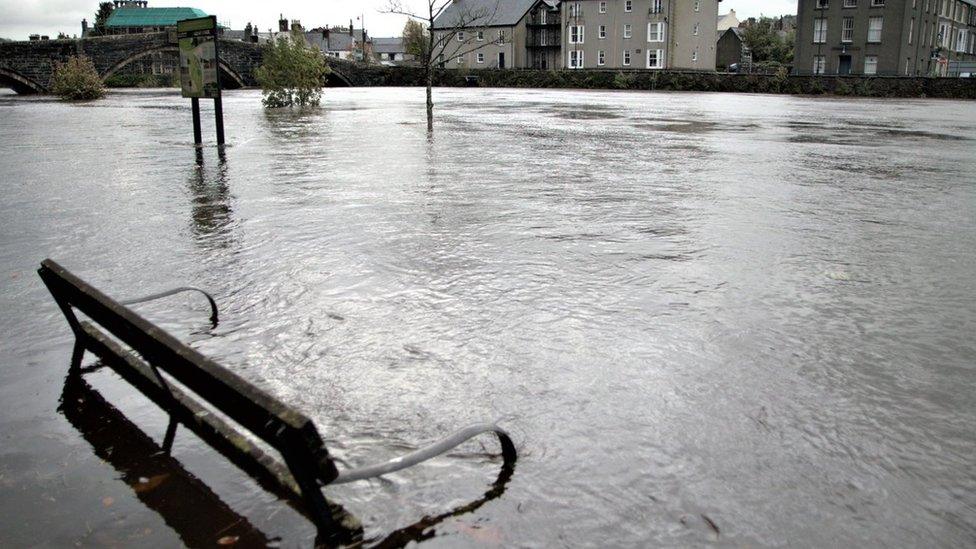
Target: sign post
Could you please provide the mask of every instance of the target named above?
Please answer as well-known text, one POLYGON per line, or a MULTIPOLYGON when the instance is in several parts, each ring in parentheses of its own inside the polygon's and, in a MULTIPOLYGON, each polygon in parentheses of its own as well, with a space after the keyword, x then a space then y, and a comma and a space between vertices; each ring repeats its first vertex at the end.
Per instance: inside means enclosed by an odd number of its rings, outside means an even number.
POLYGON ((177 36, 179 45, 181 86, 183 97, 190 98, 193 112, 194 136, 195 143, 198 147, 202 142, 199 102, 200 98, 214 99, 218 147, 224 145, 224 134, 219 67, 218 28, 215 15, 206 17, 177 21, 177 36))

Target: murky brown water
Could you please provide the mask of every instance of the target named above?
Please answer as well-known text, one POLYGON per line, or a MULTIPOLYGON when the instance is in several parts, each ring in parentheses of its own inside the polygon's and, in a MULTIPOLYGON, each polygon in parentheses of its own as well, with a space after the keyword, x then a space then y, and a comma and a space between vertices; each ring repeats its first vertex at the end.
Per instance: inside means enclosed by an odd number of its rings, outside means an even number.
MULTIPOLYGON (((67 327, 33 271, 42 258, 52 257, 119 298, 191 283, 212 290, 222 307, 222 324, 209 331, 206 304, 190 296, 137 307, 169 331, 315 417, 335 454, 353 465, 391 457, 469 422, 502 417, 520 446, 521 459, 505 493, 471 514, 443 522, 426 545, 581 546, 797 545, 802 546, 967 546, 976 539, 976 102, 853 100, 746 95, 497 90, 439 90, 437 138, 425 140, 421 89, 327 90, 324 109, 312 115, 264 114, 256 92, 231 93, 226 101, 229 148, 225 164, 208 147, 203 170, 193 160, 188 103, 166 91, 115 92, 99 104, 79 105, 3 95, 0 104, 0 546, 196 544, 243 517, 253 528, 251 543, 309 544, 313 527, 187 435, 178 436, 174 455, 208 487, 135 477, 121 452, 154 448, 114 416, 107 434, 103 410, 58 408, 72 342, 67 327)), ((386 479, 326 491, 363 520, 370 540, 484 494, 499 467, 475 443, 456 455, 386 479)), ((104 371, 88 380, 159 445, 166 417, 104 371)))

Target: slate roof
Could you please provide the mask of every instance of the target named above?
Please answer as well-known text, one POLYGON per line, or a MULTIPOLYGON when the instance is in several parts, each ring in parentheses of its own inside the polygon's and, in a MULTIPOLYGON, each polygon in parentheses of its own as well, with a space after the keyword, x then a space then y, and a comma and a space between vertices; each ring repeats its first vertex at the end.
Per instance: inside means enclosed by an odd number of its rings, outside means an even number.
POLYGON ((373 51, 376 53, 403 53, 405 50, 402 38, 392 37, 394 38, 372 38, 373 51))
POLYGON ((508 26, 515 26, 538 0, 456 0, 449 5, 434 22, 433 29, 455 28, 462 21, 465 27, 508 26), (471 15, 475 14, 483 16, 473 20, 469 20, 471 15))
POLYGON ((106 27, 113 28, 140 27, 175 27, 180 20, 204 17, 208 15, 201 10, 194 8, 184 8, 180 7, 170 8, 141 8, 122 7, 113 10, 111 15, 106 23, 106 27))

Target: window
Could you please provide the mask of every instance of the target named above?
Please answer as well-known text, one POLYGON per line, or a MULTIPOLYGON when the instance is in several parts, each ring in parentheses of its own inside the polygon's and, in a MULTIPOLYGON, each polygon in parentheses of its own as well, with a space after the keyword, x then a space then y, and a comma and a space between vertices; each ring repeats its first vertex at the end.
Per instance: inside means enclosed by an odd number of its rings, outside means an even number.
POLYGON ((843 4, 843 8, 856 8, 857 6, 857 0, 844 0, 843 4))
POLYGON ((814 43, 826 43, 827 24, 827 20, 824 18, 819 18, 814 20, 814 43))
POLYGON ((876 55, 869 55, 865 57, 864 66, 864 75, 873 75, 877 74, 877 70, 878 58, 876 55))
POLYGON ((498 44, 502 44, 504 43, 506 38, 505 31, 503 30, 499 30, 498 33, 497 38, 497 42, 498 44))
POLYGON ((457 40, 463 42, 465 39, 465 33, 462 31, 458 31, 456 37, 457 35, 457 40))
POLYGON ((819 9, 826 9, 828 6, 828 0, 817 0, 816 4, 816 8, 819 9))
POLYGON ((966 29, 958 29, 958 41, 956 47, 956 51, 960 53, 967 53, 968 37, 968 33, 966 29))
POLYGON ((607 2, 602 0, 599 4, 599 13, 606 13, 607 11, 607 2))
POLYGON ((696 22, 693 27, 693 35, 697 36, 699 33, 700 28, 700 24, 696 22))
POLYGON ((813 61, 813 74, 824 74, 825 68, 825 56, 822 55, 818 56, 814 56, 813 61))
POLYGON ((604 66, 605 64, 606 55, 604 50, 599 50, 598 53, 598 65, 600 66, 604 66))
POLYGON ((663 68, 663 50, 659 49, 647 49, 647 68, 652 69, 659 69, 663 68))
POLYGON ((700 4, 701 4, 700 0, 695 0, 694 7, 694 11, 696 12, 700 12, 700 4))
POLYGON ((572 4, 570 4, 569 17, 578 17, 582 15, 581 6, 580 2, 575 2, 572 4))
POLYGON ((880 43, 882 38, 883 22, 883 16, 877 16, 875 17, 870 17, 869 22, 867 42, 872 43, 880 43))
POLYGON ((650 7, 649 13, 654 14, 659 14, 663 12, 663 0, 652 0, 651 5, 651 9, 650 7))
POLYGON ((693 62, 697 62, 698 60, 698 53, 697 49, 692 52, 692 60, 693 62))
POLYGON ((580 69, 584 68, 584 51, 572 50, 569 53, 569 68, 574 69, 580 69))
POLYGON ((598 39, 606 39, 606 25, 600 25, 598 28, 598 39))
POLYGON ((477 41, 484 41, 484 31, 479 30, 477 33, 477 41))
POLYGON ((841 41, 845 43, 849 43, 853 42, 854 30, 854 17, 843 17, 842 37, 841 41))
POLYGON ((908 43, 910 46, 913 42, 913 37, 915 25, 915 19, 913 16, 910 21, 910 24, 908 36, 908 43))
POLYGON ((885 4, 885 0, 871 0, 871 6, 874 7, 883 7, 885 4))
POLYGON ((631 12, 632 10, 632 0, 625 0, 624 7, 624 11, 627 12, 631 12))
POLYGON ((623 55, 623 65, 626 66, 630 66, 631 64, 631 54, 630 50, 624 50, 623 55))
POLYGON ((572 44, 583 44, 585 36, 584 35, 585 30, 584 26, 577 26, 573 25, 575 26, 570 26, 569 43, 572 44))
POLYGON ((623 34, 623 38, 627 39, 632 37, 632 25, 630 24, 625 24, 624 27, 623 34))
POLYGON ((477 63, 484 63, 484 53, 478 53, 477 56, 477 63))
POLYGON ((665 28, 663 22, 653 22, 648 24, 648 29, 647 33, 648 35, 647 42, 664 42, 665 28))
POLYGON ((463 63, 463 56, 459 55, 456 58, 456 63, 459 65, 463 63))

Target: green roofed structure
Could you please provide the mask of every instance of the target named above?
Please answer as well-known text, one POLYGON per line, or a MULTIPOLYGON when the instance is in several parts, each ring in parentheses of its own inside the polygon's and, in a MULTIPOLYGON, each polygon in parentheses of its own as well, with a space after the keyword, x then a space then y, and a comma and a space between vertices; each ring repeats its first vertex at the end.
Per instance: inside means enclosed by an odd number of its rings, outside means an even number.
POLYGON ((160 32, 170 28, 175 28, 179 20, 206 17, 208 14, 197 8, 179 7, 149 8, 147 0, 115 0, 115 7, 106 23, 106 34, 129 34, 155 32, 160 32))

